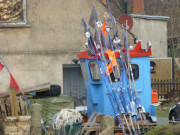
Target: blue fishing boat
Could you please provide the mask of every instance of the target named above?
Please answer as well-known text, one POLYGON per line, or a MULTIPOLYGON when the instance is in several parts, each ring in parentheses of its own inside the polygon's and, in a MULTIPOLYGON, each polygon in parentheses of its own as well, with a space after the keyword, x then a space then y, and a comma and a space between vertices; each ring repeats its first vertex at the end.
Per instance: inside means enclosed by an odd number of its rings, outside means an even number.
MULTIPOLYGON (((89 55, 88 51, 79 51, 77 57, 79 58, 81 65, 82 72, 85 83, 87 95, 87 96, 88 118, 94 112, 98 112, 104 115, 110 115, 115 116, 112 106, 110 102, 105 84, 102 79, 103 77, 100 73, 100 72, 95 56, 93 56, 89 55)), ((138 96, 141 100, 143 106, 148 117, 146 118, 153 118, 153 121, 156 121, 156 108, 151 102, 151 82, 150 63, 151 47, 147 50, 146 51, 141 48, 141 42, 138 42, 134 48, 133 50, 130 50, 130 54, 131 58, 132 68, 134 75, 135 85, 137 90, 137 94, 138 96)), ((121 68, 122 79, 127 93, 127 84, 125 80, 125 75, 122 69, 121 68)), ((117 62, 120 63, 120 57, 119 53, 115 50, 116 59, 117 57, 117 62)), ((110 81, 109 81, 108 77, 105 77, 108 87, 111 87, 110 81)), ((109 63, 109 59, 107 54, 105 52, 105 57, 109 63)), ((103 66, 100 60, 98 56, 98 60, 102 67, 103 66)), ((115 81, 114 80, 114 85, 116 85, 115 81)))

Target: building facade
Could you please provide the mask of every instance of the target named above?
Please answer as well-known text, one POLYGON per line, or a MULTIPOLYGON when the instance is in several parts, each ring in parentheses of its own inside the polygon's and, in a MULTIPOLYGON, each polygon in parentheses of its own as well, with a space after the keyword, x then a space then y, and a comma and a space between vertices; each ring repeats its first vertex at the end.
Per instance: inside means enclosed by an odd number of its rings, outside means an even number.
POLYGON ((142 47, 145 48, 146 48, 147 44, 147 42, 151 42, 152 48, 152 56, 150 57, 154 57, 161 58, 168 57, 168 55, 167 48, 168 50, 167 43, 167 22, 169 19, 169 17, 163 16, 153 16, 145 15, 131 14, 131 16, 133 19, 134 25, 131 31, 138 40, 142 40, 142 47))
MULTIPOLYGON (((27 4, 27 12, 26 21, 22 23, 13 23, 1 25, 0 32, 0 42, 1 40, 0 49, 0 56, 2 56, 20 87, 24 88, 25 87, 32 86, 49 82, 53 84, 59 84, 63 89, 63 64, 74 64, 71 60, 77 58, 77 51, 86 49, 85 44, 87 40, 84 35, 83 30, 81 26, 81 14, 83 14, 88 22, 92 9, 92 3, 94 3, 97 9, 98 14, 102 20, 103 15, 103 11, 108 12, 107 8, 98 0, 95 1, 91 0, 60 0, 62 1, 54 0, 28 0, 27 3, 23 3, 24 5, 27 4)), ((10 77, 7 71, 4 68, 0 73, 0 92, 8 89, 10 81, 10 77)), ((120 24, 118 24, 118 28, 120 29, 120 24)), ((26 0, 22 1, 26 2, 26 0)))
MULTIPOLYGON (((71 60, 77 58, 77 51, 86 49, 85 44, 87 40, 84 35, 81 25, 81 14, 83 14, 88 22, 92 9, 93 2, 95 4, 100 19, 103 20, 103 12, 109 13, 106 7, 100 0, 61 0, 62 1, 54 0, 21 0, 23 3, 23 11, 20 6, 18 11, 19 17, 15 19, 15 21, 8 24, 1 21, 0 30, 0 54, 8 66, 19 85, 22 88, 50 82, 52 84, 60 84, 63 90, 64 78, 66 81, 66 86, 68 86, 68 79, 66 78, 67 74, 62 75, 64 71, 69 72, 66 67, 73 67, 74 62, 71 60), (24 22, 17 23, 18 20, 22 20, 24 22)), ((146 41, 152 42, 152 47, 153 57, 160 57, 166 55, 166 47, 167 49, 166 38, 167 30, 166 25, 166 21, 139 19, 135 16, 134 21, 134 26, 130 34, 128 34, 130 45, 134 45, 135 36, 139 40, 143 40, 143 45, 146 45, 146 41), (160 32, 156 32, 158 28, 160 32), (155 48, 159 45, 159 49, 155 48)), ((7 71, 4 68, 0 73, 0 91, 8 90, 10 81, 10 77, 7 71)), ((120 33, 121 40, 123 45, 123 33, 121 28, 121 24, 117 21, 118 29, 120 33)), ((13 16, 8 18, 13 21, 13 16)), ((3 17, 7 19, 7 16, 3 17)))

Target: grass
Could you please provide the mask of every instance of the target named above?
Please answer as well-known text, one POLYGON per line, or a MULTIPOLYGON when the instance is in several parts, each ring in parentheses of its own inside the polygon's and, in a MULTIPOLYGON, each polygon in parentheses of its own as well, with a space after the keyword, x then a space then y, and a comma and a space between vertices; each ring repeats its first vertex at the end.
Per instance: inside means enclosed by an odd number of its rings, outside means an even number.
POLYGON ((176 103, 172 101, 171 102, 165 101, 167 102, 162 102, 161 106, 168 107, 170 108, 171 107, 176 103))
POLYGON ((157 111, 157 117, 169 117, 169 116, 168 112, 170 111, 157 111))
POLYGON ((146 133, 144 134, 147 135, 180 135, 180 122, 176 123, 178 124, 170 124, 166 126, 158 126, 155 128, 151 130, 150 130, 146 133))
MULTIPOLYGON (((180 135, 180 122, 176 123, 178 124, 171 124, 164 126, 158 126, 153 129, 149 130, 146 134, 145 132, 145 135, 180 135)), ((157 107, 157 117, 169 117, 169 111, 170 107, 171 107, 176 104, 174 103, 176 102, 162 102, 162 104, 161 105, 157 107)))
POLYGON ((170 107, 171 107, 176 103, 172 102, 164 102, 159 106, 157 108, 157 117, 169 117, 169 111, 170 107))

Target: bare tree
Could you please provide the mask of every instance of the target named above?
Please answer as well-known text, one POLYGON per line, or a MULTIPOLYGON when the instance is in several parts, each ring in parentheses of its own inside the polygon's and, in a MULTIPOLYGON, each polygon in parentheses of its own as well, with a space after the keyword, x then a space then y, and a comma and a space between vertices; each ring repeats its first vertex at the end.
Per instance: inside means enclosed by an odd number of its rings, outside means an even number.
MULTIPOLYGON (((109 3, 114 16, 117 18, 123 14, 125 13, 124 6, 124 0, 109 0, 109 3)), ((128 12, 129 14, 132 13, 132 0, 128 0, 128 12)), ((99 0, 103 2, 105 0, 99 0)))

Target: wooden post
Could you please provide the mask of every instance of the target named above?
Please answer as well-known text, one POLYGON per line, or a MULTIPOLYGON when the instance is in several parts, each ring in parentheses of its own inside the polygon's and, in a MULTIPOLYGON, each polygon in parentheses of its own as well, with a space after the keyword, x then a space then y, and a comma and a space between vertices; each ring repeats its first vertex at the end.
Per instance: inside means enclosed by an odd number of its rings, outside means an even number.
POLYGON ((10 100, 11 108, 12 116, 18 116, 18 107, 17 102, 15 89, 12 87, 9 88, 10 94, 10 100))
POLYGON ((167 94, 166 89, 165 85, 166 87, 165 83, 166 85, 166 81, 164 79, 162 83, 163 83, 163 89, 164 95, 164 99, 167 99, 167 94))
POLYGON ((102 130, 101 135, 114 135, 114 117, 113 117, 109 115, 106 115, 102 117, 101 124, 101 132, 102 130))
POLYGON ((30 128, 31 135, 41 135, 41 117, 42 109, 42 105, 41 105, 37 103, 33 104, 32 103, 31 110, 31 130, 30 128))
POLYGON ((179 99, 180 97, 180 80, 178 78, 178 89, 179 99))
POLYGON ((169 101, 169 80, 167 80, 167 86, 166 84, 167 94, 167 98, 169 101))

